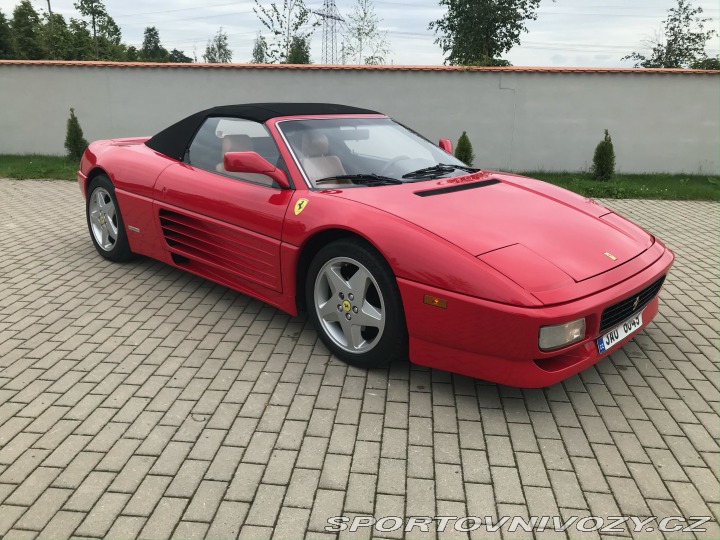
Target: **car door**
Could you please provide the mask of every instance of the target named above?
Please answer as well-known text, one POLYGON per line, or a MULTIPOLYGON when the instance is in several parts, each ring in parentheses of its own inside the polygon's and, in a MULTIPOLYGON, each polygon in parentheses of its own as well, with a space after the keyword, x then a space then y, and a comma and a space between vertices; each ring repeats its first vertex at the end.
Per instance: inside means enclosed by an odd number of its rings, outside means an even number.
POLYGON ((228 173, 223 166, 223 154, 229 151, 256 151, 272 162, 282 166, 279 152, 265 125, 245 120, 226 118, 208 118, 195 136, 188 149, 184 162, 171 165, 159 176, 154 188, 154 197, 160 233, 173 263, 208 278, 256 295, 264 296, 258 287, 281 292, 280 245, 284 216, 294 191, 280 188, 266 175, 228 173))

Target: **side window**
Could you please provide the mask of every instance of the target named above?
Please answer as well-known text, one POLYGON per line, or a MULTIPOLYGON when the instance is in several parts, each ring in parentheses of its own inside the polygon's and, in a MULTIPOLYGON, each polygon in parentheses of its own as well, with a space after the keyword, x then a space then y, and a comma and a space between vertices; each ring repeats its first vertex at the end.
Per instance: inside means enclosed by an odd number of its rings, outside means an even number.
POLYGON ((228 152, 255 151, 271 163, 285 170, 278 148, 267 129, 263 124, 247 120, 232 118, 216 117, 207 119, 196 134, 188 150, 186 162, 198 168, 226 176, 250 182, 271 186, 276 185, 270 177, 260 174, 227 172, 224 167, 224 154, 228 152))

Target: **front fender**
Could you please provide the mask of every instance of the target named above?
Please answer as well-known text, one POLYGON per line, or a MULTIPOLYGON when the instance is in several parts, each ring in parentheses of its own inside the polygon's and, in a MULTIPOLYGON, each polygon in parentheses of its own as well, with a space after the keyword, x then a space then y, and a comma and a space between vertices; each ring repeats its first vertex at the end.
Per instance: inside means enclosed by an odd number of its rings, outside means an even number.
POLYGON ((374 246, 386 259, 397 277, 455 292, 500 303, 530 307, 542 305, 536 298, 499 272, 470 254, 440 237, 403 219, 363 203, 334 196, 335 190, 297 192, 289 205, 283 231, 283 241, 302 248, 313 236, 329 229, 343 229, 362 237, 374 246), (300 212, 295 214, 296 203, 302 198, 307 199, 300 212))

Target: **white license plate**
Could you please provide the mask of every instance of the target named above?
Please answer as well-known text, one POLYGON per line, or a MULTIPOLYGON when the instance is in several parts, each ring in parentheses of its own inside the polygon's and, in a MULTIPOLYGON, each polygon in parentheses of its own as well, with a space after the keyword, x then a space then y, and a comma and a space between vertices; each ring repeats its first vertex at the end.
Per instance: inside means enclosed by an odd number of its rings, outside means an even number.
POLYGON ((642 325, 642 312, 641 312, 617 326, 599 338, 597 340, 597 346, 600 353, 603 353, 615 346, 623 339, 638 330, 642 325))

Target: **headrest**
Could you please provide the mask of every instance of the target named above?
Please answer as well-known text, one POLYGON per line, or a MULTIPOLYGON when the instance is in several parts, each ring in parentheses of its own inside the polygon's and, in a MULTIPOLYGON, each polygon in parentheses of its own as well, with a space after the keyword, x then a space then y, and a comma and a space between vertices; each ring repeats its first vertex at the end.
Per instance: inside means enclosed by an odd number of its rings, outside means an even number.
POLYGON ((254 146, 252 140, 248 135, 240 134, 234 135, 225 135, 223 138, 222 147, 223 153, 231 152, 254 151, 254 146))
POLYGON ((315 132, 303 134, 303 137, 301 147, 302 153, 309 157, 316 157, 328 154, 329 144, 327 136, 321 133, 315 132))

